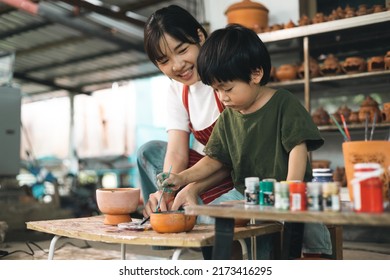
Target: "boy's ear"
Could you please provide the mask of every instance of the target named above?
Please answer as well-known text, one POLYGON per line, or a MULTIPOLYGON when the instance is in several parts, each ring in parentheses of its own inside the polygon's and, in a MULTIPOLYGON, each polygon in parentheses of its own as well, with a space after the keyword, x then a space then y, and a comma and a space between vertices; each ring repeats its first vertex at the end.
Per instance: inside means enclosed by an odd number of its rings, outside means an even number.
POLYGON ((203 45, 204 41, 205 43, 206 38, 204 34, 201 30, 202 29, 198 29, 197 31, 199 39, 200 46, 201 45, 203 45))
POLYGON ((263 69, 256 69, 256 70, 252 72, 251 77, 253 83, 258 84, 260 83, 263 77, 264 72, 263 69))

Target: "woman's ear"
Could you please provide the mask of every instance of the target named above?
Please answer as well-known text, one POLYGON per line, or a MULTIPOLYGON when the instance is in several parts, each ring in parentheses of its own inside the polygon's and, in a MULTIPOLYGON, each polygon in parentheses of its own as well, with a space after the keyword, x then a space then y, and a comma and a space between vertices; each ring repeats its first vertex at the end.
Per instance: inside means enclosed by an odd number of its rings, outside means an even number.
POLYGON ((197 31, 199 39, 199 44, 202 45, 203 45, 204 41, 205 43, 206 37, 205 35, 200 28, 197 30, 197 31))
POLYGON ((256 84, 260 84, 261 81, 263 77, 264 73, 263 69, 261 67, 260 69, 256 69, 256 70, 252 72, 251 77, 252 82, 256 84))

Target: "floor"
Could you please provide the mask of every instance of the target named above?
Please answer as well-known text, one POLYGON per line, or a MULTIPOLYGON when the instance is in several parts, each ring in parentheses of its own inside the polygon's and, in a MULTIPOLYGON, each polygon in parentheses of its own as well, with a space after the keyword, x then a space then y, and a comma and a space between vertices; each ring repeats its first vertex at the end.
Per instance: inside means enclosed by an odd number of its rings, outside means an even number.
MULTIPOLYGON (((56 245, 57 250, 53 258, 58 260, 62 259, 69 260, 102 260, 121 259, 120 249, 120 245, 97 242, 88 242, 76 239, 60 238, 56 245)), ((42 235, 38 239, 36 235, 29 240, 23 241, 13 241, 0 243, 0 260, 44 260, 48 258, 48 251, 50 243, 50 236, 46 235, 42 235)), ((345 260, 390 260, 390 243, 356 242, 344 241, 343 246, 343 254, 345 260)), ((156 250, 150 247, 142 246, 128 245, 126 248, 126 259, 139 259, 143 260, 152 259, 164 259, 171 258, 174 252, 172 249, 166 250, 156 250)), ((201 252, 196 250, 186 250, 181 254, 180 259, 203 259, 201 252)))

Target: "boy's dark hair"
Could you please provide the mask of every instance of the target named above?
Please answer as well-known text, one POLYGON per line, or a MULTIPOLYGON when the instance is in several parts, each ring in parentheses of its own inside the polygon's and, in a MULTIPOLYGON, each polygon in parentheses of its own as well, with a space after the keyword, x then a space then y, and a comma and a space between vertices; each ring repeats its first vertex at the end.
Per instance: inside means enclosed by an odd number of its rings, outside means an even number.
POLYGON ((144 28, 144 48, 150 60, 156 65, 158 60, 164 56, 160 46, 160 40, 164 38, 164 33, 168 34, 179 41, 192 44, 199 44, 198 28, 207 38, 207 33, 203 26, 188 12, 182 8, 176 5, 170 5, 170 6, 159 9, 152 14, 147 21, 144 28))
POLYGON ((249 83, 251 79, 252 72, 262 68, 264 73, 260 85, 264 85, 268 83, 271 69, 271 62, 269 53, 265 45, 254 31, 237 24, 231 24, 224 28, 214 31, 209 37, 203 45, 200 51, 197 61, 197 68, 201 79, 204 84, 210 85, 215 82, 224 82, 236 80, 240 80, 249 83))

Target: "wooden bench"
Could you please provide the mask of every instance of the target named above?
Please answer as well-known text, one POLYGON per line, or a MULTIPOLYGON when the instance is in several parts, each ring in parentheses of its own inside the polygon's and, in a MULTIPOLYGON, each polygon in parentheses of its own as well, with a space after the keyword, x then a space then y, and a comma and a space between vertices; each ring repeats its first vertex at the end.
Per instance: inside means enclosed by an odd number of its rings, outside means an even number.
MULTIPOLYGON (((184 248, 200 248, 208 246, 213 246, 215 234, 214 225, 195 225, 194 229, 187 233, 160 234, 152 230, 137 231, 122 229, 116 226, 104 225, 103 222, 104 216, 92 216, 94 217, 53 220, 37 221, 31 221, 26 223, 28 229, 55 235, 50 244, 48 260, 54 259, 55 245, 58 239, 62 237, 74 238, 83 240, 94 241, 109 243, 121 244, 121 258, 126 259, 126 245, 168 246, 176 248, 174 253, 172 259, 178 259, 184 248)), ((236 227, 234 230, 234 236, 233 240, 239 240, 242 247, 244 257, 247 256, 247 248, 244 239, 262 235, 271 234, 275 236, 275 242, 280 244, 280 234, 282 230, 282 225, 277 222, 269 222, 257 225, 250 225, 242 227, 236 227)))

